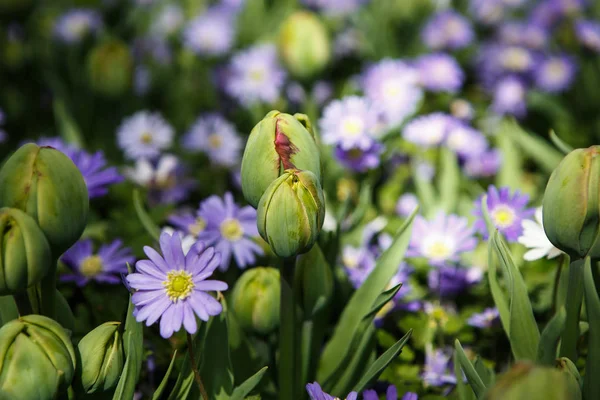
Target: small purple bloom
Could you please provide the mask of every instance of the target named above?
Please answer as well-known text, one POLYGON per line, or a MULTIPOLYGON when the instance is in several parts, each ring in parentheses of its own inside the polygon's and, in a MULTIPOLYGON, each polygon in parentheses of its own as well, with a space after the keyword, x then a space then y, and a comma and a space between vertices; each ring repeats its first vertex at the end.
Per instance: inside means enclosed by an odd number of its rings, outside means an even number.
POLYGON ((455 11, 451 10, 444 10, 432 16, 427 22, 423 30, 421 35, 424 42, 428 47, 434 50, 451 49, 458 49, 466 47, 473 41, 474 33, 469 20, 455 11))
POLYGON ((359 8, 361 6, 370 0, 301 0, 305 5, 316 8, 320 10, 324 13, 331 16, 344 16, 356 12, 359 8))
POLYGON ((221 254, 220 270, 228 270, 232 254, 238 267, 243 269, 256 261, 256 255, 263 255, 263 250, 254 240, 258 235, 256 223, 256 210, 249 206, 241 207, 235 204, 232 193, 226 192, 223 199, 215 195, 209 197, 200 204, 198 215, 206 223, 206 227, 197 234, 198 240, 203 241, 210 245, 214 245, 217 252, 221 254))
POLYGON ((373 141, 370 147, 366 149, 357 148, 353 148, 345 150, 340 145, 336 146, 335 153, 336 157, 340 162, 343 165, 347 168, 356 172, 364 172, 378 167, 380 163, 380 157, 384 150, 384 146, 377 142, 373 141))
POLYGON ((466 175, 470 177, 489 177, 495 175, 498 171, 502 162, 502 153, 497 149, 491 149, 472 156, 467 159, 463 165, 463 169, 466 175))
POLYGON ((504 19, 505 5, 503 4, 503 0, 471 0, 469 7, 470 12, 478 22, 488 25, 493 25, 504 19))
POLYGON ((502 24, 499 29, 499 35, 500 41, 508 45, 523 46, 533 49, 543 49, 547 44, 549 37, 549 32, 547 28, 532 21, 518 22, 514 21, 510 21, 502 24))
POLYGON ((509 114, 518 117, 523 117, 526 113, 526 100, 527 88, 521 80, 513 76, 508 76, 497 83, 494 92, 492 108, 497 114, 509 114))
POLYGON ((595 52, 600 53, 600 22, 593 20, 580 20, 576 22, 575 28, 575 32, 578 39, 582 45, 595 52))
POLYGON ((286 73, 279 63, 276 49, 274 45, 268 44, 261 44, 239 52, 233 56, 229 65, 228 74, 224 88, 227 94, 239 101, 243 106, 249 106, 255 103, 273 103, 280 97, 286 77, 286 73))
POLYGON ((575 76, 576 70, 576 65, 572 57, 565 55, 561 55, 559 56, 552 56, 545 59, 536 65, 535 75, 534 75, 536 85, 541 89, 548 92, 561 92, 568 88, 571 84, 575 76))
POLYGON ((180 6, 176 4, 164 4, 156 14, 151 24, 150 31, 152 35, 164 38, 176 32, 182 25, 185 19, 184 12, 180 6))
MULTIPOLYGON (((398 395, 396 387, 393 385, 389 385, 386 392, 385 400, 398 400, 398 395)), ((363 393, 363 400, 379 400, 379 396, 375 390, 365 390, 363 393)), ((406 392, 400 400, 418 400, 417 394, 412 392, 406 392)))
POLYGON ((357 247, 347 245, 343 247, 341 260, 345 270, 348 275, 349 280, 355 288, 359 288, 375 266, 375 259, 374 255, 367 246, 357 247))
POLYGON ((468 222, 467 218, 458 216, 453 214, 447 215, 441 211, 430 221, 419 215, 415 217, 412 234, 409 244, 407 255, 411 257, 426 257, 433 266, 442 266, 448 262, 454 262, 459 260, 460 254, 472 250, 476 247, 477 241, 474 235, 474 230, 468 226, 468 222))
POLYGON ((464 81, 464 73, 456 60, 450 55, 442 53, 425 54, 418 58, 416 63, 419 73, 421 85, 426 89, 433 92, 443 92, 456 93, 461 87, 464 81))
MULTIPOLYGON (((336 398, 324 392, 318 382, 313 382, 315 383, 310 383, 306 385, 306 389, 308 393, 311 400, 339 400, 339 398, 336 398)), ((347 396, 345 400, 357 400, 357 392, 350 392, 347 396)))
MULTIPOLYGON (((486 202, 490 218, 492 223, 506 238, 510 242, 516 242, 522 231, 522 220, 532 217, 536 210, 532 208, 526 208, 529 200, 529 196, 525 194, 521 194, 517 189, 512 195, 509 187, 503 187, 498 189, 491 184, 488 188, 486 202)), ((477 218, 473 227, 487 239, 488 234, 481 206, 482 195, 476 200, 474 214, 477 218)))
POLYGON ((433 293, 437 293, 441 297, 450 297, 455 296, 463 292, 470 287, 480 281, 483 275, 482 270, 476 267, 469 268, 465 268, 457 266, 441 266, 441 267, 431 270, 428 275, 428 286, 433 293))
POLYGON ((443 386, 447 384, 456 384, 456 378, 450 369, 451 363, 451 351, 447 350, 437 349, 434 350, 430 344, 426 346, 426 356, 423 374, 422 377, 426 385, 435 386, 443 386))
POLYGON ((215 7, 208 10, 201 15, 195 18, 189 22, 183 33, 183 43, 185 47, 199 55, 220 56, 229 52, 233 45, 235 36, 235 25, 233 22, 234 15, 227 8, 219 7, 215 7))
POLYGON ((152 158, 157 157, 161 151, 171 146, 173 140, 174 132, 173 128, 167 123, 159 113, 151 113, 147 111, 140 111, 125 119, 118 128, 117 133, 118 145, 129 159, 152 158))
POLYGON ((475 112, 472 104, 467 101, 463 99, 456 99, 451 102, 450 107, 451 115, 456 118, 463 121, 469 121, 473 119, 475 112))
POLYGON ((201 151, 207 154, 210 160, 215 164, 228 167, 232 167, 240 162, 240 154, 242 147, 242 141, 238 134, 234 125, 218 114, 207 114, 198 118, 184 137, 182 143, 184 148, 190 150, 201 151))
POLYGON ((96 34, 102 27, 102 20, 100 15, 97 11, 90 9, 72 9, 61 15, 57 20, 54 27, 54 32, 57 38, 64 43, 69 44, 74 44, 80 42, 86 36, 90 34, 96 34))
POLYGON ((162 255, 151 247, 145 246, 144 251, 149 259, 138 261, 136 265, 136 273, 129 274, 126 279, 130 287, 136 290, 132 297, 132 301, 135 306, 135 315, 138 322, 146 321, 146 325, 150 326, 160 319, 160 333, 163 338, 169 338, 183 326, 188 333, 193 334, 197 331, 196 314, 202 321, 208 321, 209 317, 221 314, 222 304, 206 292, 213 291, 225 291, 228 287, 225 282, 208 279, 220 263, 220 254, 212 247, 206 247, 200 241, 184 255, 179 234, 161 233, 160 244, 162 255))
POLYGON ((319 122, 320 129, 324 144, 337 145, 343 150, 349 150, 355 148, 367 150, 372 147, 374 138, 376 138, 378 133, 378 114, 371 102, 364 98, 356 96, 351 96, 338 100, 334 100, 325 107, 323 114, 319 122))
POLYGON ((475 313, 468 318, 467 324, 474 327, 481 328, 489 328, 498 320, 499 316, 499 311, 495 308, 486 308, 483 312, 479 313, 475 313))
POLYGON ((446 136, 451 127, 458 121, 446 114, 438 112, 433 113, 417 117, 408 123, 404 128, 402 132, 403 138, 407 141, 418 145, 425 148, 434 147, 440 145, 446 138, 446 136))
POLYGON ((120 240, 116 240, 109 244, 101 246, 96 253, 93 249, 93 242, 89 239, 85 239, 79 241, 64 253, 60 260, 73 271, 60 277, 61 281, 73 281, 80 287, 84 286, 92 280, 101 283, 116 284, 121 283, 121 273, 127 273, 127 263, 132 264, 135 260, 130 249, 122 247, 123 242, 120 240))
POLYGON ((418 199, 416 195, 412 193, 407 193, 400 196, 396 205, 396 211, 398 215, 406 218, 412 213, 419 204, 418 199))
POLYGON ((457 123, 452 125, 446 136, 445 145, 462 158, 465 159, 478 155, 486 151, 488 146, 488 142, 484 135, 480 131, 462 123, 457 123))

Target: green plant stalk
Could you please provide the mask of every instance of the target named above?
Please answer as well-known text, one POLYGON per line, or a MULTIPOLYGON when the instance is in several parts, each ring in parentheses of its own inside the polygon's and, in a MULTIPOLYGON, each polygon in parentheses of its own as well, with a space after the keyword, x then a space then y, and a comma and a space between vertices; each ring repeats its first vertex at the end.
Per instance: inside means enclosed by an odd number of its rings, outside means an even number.
POLYGON ((33 314, 33 309, 27 292, 23 292, 13 295, 14 300, 17 306, 19 316, 24 316, 29 314, 33 314))
POLYGON ((300 389, 300 375, 302 370, 300 349, 301 327, 298 321, 298 311, 293 289, 294 285, 295 264, 296 256, 283 259, 280 272, 281 287, 280 310, 279 351, 278 379, 279 383, 279 398, 294 400, 301 398, 302 392, 300 389))
POLYGON ((561 337, 560 357, 565 357, 576 363, 577 359, 577 342, 580 336, 579 325, 579 321, 583 296, 583 274, 584 260, 576 260, 570 263, 568 287, 566 301, 566 319, 565 328, 561 337))
POLYGON ((197 361, 195 359, 193 344, 193 340, 191 334, 186 332, 188 350, 190 365, 193 372, 196 383, 198 387, 203 400, 209 400, 209 398, 199 372, 198 367, 197 361))
POLYGON ((57 268, 58 258, 52 260, 51 267, 48 272, 48 273, 37 286, 37 292, 39 303, 39 310, 40 314, 56 320, 56 294, 57 268))

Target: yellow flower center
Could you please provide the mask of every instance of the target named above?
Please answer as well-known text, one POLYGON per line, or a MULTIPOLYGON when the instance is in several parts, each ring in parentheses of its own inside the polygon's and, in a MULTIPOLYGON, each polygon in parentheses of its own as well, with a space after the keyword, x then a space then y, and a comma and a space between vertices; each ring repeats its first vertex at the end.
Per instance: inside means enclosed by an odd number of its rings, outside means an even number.
POLYGON ((451 248, 445 243, 439 240, 435 241, 428 246, 425 253, 428 258, 437 259, 444 259, 450 256, 452 252, 451 248))
POLYGON ((144 144, 148 144, 152 143, 153 139, 152 134, 148 132, 144 132, 140 137, 141 142, 144 144))
POLYGON ((262 82, 264 79, 264 71, 261 69, 255 69, 251 71, 250 71, 249 75, 251 80, 252 80, 256 82, 262 82))
POLYGON ((93 277, 100 273, 103 269, 103 265, 102 260, 98 255, 92 255, 94 256, 89 256, 84 259, 81 264, 80 270, 81 274, 87 277, 93 277))
POLYGON ((559 61, 552 61, 548 67, 547 71, 549 75, 552 79, 559 80, 563 78, 566 72, 566 69, 563 63, 559 61))
POLYGON ((222 140, 220 136, 216 133, 214 133, 209 136, 208 140, 210 147, 217 149, 221 147, 222 145, 222 140))
POLYGON ((364 124, 360 118, 354 117, 349 117, 344 119, 342 123, 342 128, 345 134, 352 137, 360 135, 364 128, 364 124))
POLYGON ((207 224, 205 220, 199 217, 195 220, 195 222, 194 223, 189 225, 188 228, 189 233, 193 235, 194 236, 198 236, 205 229, 207 224))
POLYGON ((505 56, 503 62, 505 68, 516 71, 521 71, 525 69, 529 66, 531 62, 531 58, 529 54, 526 50, 516 47, 512 47, 505 52, 505 56))
POLYGON ((192 276, 189 272, 182 270, 172 270, 167 275, 167 279, 163 283, 167 295, 172 302, 175 302, 179 300, 183 300, 191 295, 194 286, 192 276))
POLYGON ((510 227, 515 222, 516 216, 513 210, 510 207, 503 205, 498 206, 492 211, 491 216, 494 223, 496 227, 505 228, 510 227))
POLYGON ((238 219, 230 218, 223 221, 220 226, 220 232, 224 238, 230 241, 234 241, 239 240, 242 236, 244 232, 242 227, 238 219))

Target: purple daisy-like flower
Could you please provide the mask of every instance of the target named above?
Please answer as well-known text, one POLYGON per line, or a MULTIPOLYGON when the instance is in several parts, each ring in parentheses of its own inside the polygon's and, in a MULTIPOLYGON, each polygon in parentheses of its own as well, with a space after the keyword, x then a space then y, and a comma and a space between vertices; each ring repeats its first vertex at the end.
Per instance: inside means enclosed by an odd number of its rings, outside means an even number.
POLYGON ((447 147, 453 151, 459 156, 464 159, 472 157, 485 152, 488 146, 488 142, 485 136, 480 131, 462 123, 456 123, 451 126, 446 136, 445 143, 447 147))
POLYGON ((527 88, 521 79, 514 76, 508 76, 498 82, 495 88, 493 98, 492 108, 496 113, 513 115, 517 117, 522 117, 527 113, 526 104, 526 100, 527 88))
POLYGON ((441 144, 446 138, 449 129, 458 121, 447 114, 437 112, 418 117, 409 122, 404 128, 402 132, 402 135, 405 140, 425 148, 435 147, 441 144))
POLYGON ((593 20, 578 20, 575 25, 575 33, 580 43, 587 48, 595 52, 600 53, 600 22, 593 20))
POLYGON ((328 104, 323 111, 323 115, 319 121, 320 130, 322 134, 323 143, 338 146, 343 150, 349 150, 355 148, 366 150, 370 149, 373 144, 373 140, 377 137, 378 119, 378 113, 370 101, 362 97, 354 96, 350 96, 339 100, 335 100, 328 104))
POLYGON ((202 220, 206 221, 206 226, 197 236, 199 240, 215 246, 216 251, 221 254, 220 270, 226 270, 229 266, 232 255, 239 268, 244 268, 256 261, 256 255, 263 255, 263 250, 253 239, 259 235, 256 224, 256 210, 249 206, 241 207, 235 204, 232 193, 226 192, 223 199, 215 195, 209 197, 200 204, 198 215, 202 220))
POLYGON ((535 84, 541 89, 548 92, 559 92, 563 91, 569 87, 573 81, 577 69, 574 59, 567 55, 561 55, 557 56, 551 56, 538 63, 535 70, 535 84))
POLYGON ((356 172, 364 172, 378 167, 380 163, 380 157, 384 150, 384 146, 378 142, 373 141, 370 147, 366 149, 357 148, 345 149, 338 145, 335 150, 336 157, 340 162, 343 165, 347 168, 356 172))
POLYGON ((72 272, 61 276, 61 281, 73 281, 80 287, 84 286, 92 280, 100 283, 117 284, 121 282, 121 273, 127 273, 127 263, 132 264, 135 260, 129 248, 122 247, 123 243, 121 240, 116 240, 109 244, 101 246, 96 253, 94 252, 92 240, 86 239, 77 242, 61 256, 61 261, 70 268, 72 272))
POLYGON ((483 177, 489 177, 495 175, 498 171, 502 162, 502 153, 497 149, 491 149, 472 156, 467 159, 463 165, 463 170, 467 176, 476 178, 483 177))
POLYGON ((305 5, 316 8, 328 15, 333 16, 344 16, 356 12, 361 6, 370 0, 301 0, 305 5))
POLYGON ((228 167, 232 167, 239 163, 242 145, 242 141, 238 134, 234 125, 218 114, 208 114, 198 118, 184 137, 182 143, 185 149, 204 152, 214 164, 220 165, 228 167))
POLYGON ((505 9, 505 5, 503 4, 503 0, 471 0, 469 6, 469 10, 475 19, 477 21, 486 25, 493 25, 504 19, 505 9))
MULTIPOLYGON (((306 385, 306 389, 308 393, 311 400, 340 400, 340 399, 332 396, 324 392, 317 381, 306 385)), ((344 400, 357 400, 357 396, 358 396, 356 392, 350 392, 344 400)))
POLYGON ((214 7, 209 9, 201 15, 191 20, 187 25, 183 33, 183 43, 185 47, 199 55, 219 56, 225 54, 230 51, 233 45, 235 36, 235 25, 233 21, 234 14, 231 13, 228 8, 218 7, 214 7))
POLYGON ((468 318, 467 323, 468 325, 479 328, 490 328, 499 318, 499 311, 494 307, 492 308, 486 308, 483 312, 479 313, 475 313, 468 318))
POLYGON ((343 247, 341 260, 345 270, 348 275, 349 280, 355 288, 360 287, 368 275, 375 268, 375 259, 374 255, 367 246, 357 247, 347 245, 343 247))
MULTIPOLYGON (((521 194, 518 190, 511 195, 510 187, 502 187, 498 190, 495 186, 490 185, 486 194, 487 196, 486 203, 489 215, 492 223, 506 238, 510 242, 516 242, 522 233, 522 220, 532 217, 535 213, 535 209, 526 207, 529 200, 529 196, 525 194, 521 194)), ((474 214, 477 218, 473 227, 487 239, 488 235, 487 229, 481 206, 482 195, 476 200, 474 214)))
POLYGON ((64 43, 69 44, 74 44, 80 42, 85 36, 97 33, 102 27, 102 20, 100 15, 96 10, 88 9, 72 9, 61 15, 57 20, 54 27, 55 36, 64 43))
POLYGON ((183 326, 188 333, 194 334, 198 328, 194 314, 204 321, 208 321, 209 317, 220 314, 222 310, 221 304, 207 292, 227 290, 228 286, 225 282, 214 280, 207 280, 220 264, 220 254, 212 247, 206 247, 200 241, 184 255, 180 235, 174 234, 162 233, 159 240, 162 255, 149 246, 143 248, 149 260, 141 260, 136 263, 136 272, 128 275, 126 281, 130 288, 136 290, 132 297, 132 302, 135 307, 135 317, 138 322, 146 321, 146 325, 150 326, 160 319, 160 333, 163 338, 169 338, 183 326))
POLYGON ((415 113, 423 97, 423 90, 418 86, 419 80, 419 76, 418 72, 415 68, 400 60, 385 59, 369 67, 364 73, 361 80, 361 84, 365 96, 374 103, 381 112, 385 124, 390 128, 400 125, 407 117, 415 113))
POLYGON ((163 118, 159 113, 151 113, 147 111, 140 111, 127 118, 122 122, 117 131, 117 138, 119 147, 124 151, 126 156, 131 159, 149 158, 153 158, 159 155, 161 151, 166 149, 171 146, 174 135, 174 130, 163 118))
POLYGON ((442 266, 448 262, 458 261, 460 254, 472 250, 476 247, 477 241, 475 237, 473 228, 469 227, 467 218, 458 216, 453 214, 447 215, 441 211, 430 221, 419 215, 415 217, 412 234, 409 244, 407 255, 411 257, 426 257, 433 266, 442 266))
MULTIPOLYGON (((389 385, 386 391, 385 400, 398 400, 398 393, 396 387, 393 385, 389 385)), ((362 393, 363 395, 363 400, 379 400, 379 396, 375 390, 366 390, 362 393)), ((402 396, 401 400, 418 400, 417 394, 412 392, 407 392, 402 396)))
POLYGON ((498 33, 500 41, 508 45, 523 46, 535 49, 542 49, 547 44, 549 37, 549 30, 544 26, 537 24, 532 21, 523 22, 519 21, 509 21, 502 24, 499 28, 498 33))
POLYGON ((452 49, 458 49, 466 47, 473 41, 474 33, 469 20, 460 14, 453 10, 444 10, 432 16, 427 22, 421 34, 422 39, 427 46, 433 50, 452 49))
POLYGON ((421 85, 426 89, 433 92, 444 92, 455 93, 460 89, 464 81, 464 73, 456 60, 450 55, 442 53, 425 54, 418 58, 416 62, 420 78, 421 85))
POLYGON ((225 83, 224 89, 230 96, 236 99, 244 106, 249 106, 255 103, 273 103, 280 97, 286 77, 286 73, 279 63, 276 49, 274 45, 268 44, 262 44, 250 48, 237 53, 233 56, 229 65, 228 74, 225 83))
POLYGON ((426 347, 426 356, 422 378, 426 385, 435 386, 443 386, 447 384, 456 384, 456 377, 451 371, 451 351, 440 349, 433 349, 430 343, 426 347))
POLYGON ((428 285, 431 291, 438 294, 441 297, 455 296, 463 292, 473 285, 481 281, 483 274, 482 269, 474 267, 472 268, 467 268, 445 265, 438 268, 431 270, 428 275, 428 285))
POLYGON ((411 193, 406 193, 401 196, 398 200, 396 206, 396 211, 398 215, 406 218, 412 213, 419 204, 418 198, 415 194, 411 193))

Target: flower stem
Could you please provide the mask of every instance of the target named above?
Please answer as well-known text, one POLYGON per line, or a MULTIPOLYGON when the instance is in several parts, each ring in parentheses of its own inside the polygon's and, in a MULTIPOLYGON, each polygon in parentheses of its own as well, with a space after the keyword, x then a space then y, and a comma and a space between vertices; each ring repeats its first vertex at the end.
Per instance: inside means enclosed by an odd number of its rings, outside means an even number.
POLYGON ((300 334, 301 329, 297 321, 298 315, 296 300, 294 292, 295 257, 283 259, 280 270, 281 293, 280 306, 279 354, 278 376, 279 390, 279 398, 284 399, 297 399, 299 395, 299 383, 301 366, 300 349, 300 334))
POLYGON ((201 378, 195 358, 192 337, 190 333, 186 333, 187 339, 188 351, 190 359, 191 368, 194 374, 195 380, 198 386, 201 395, 204 400, 209 400, 208 395, 205 388, 201 378))
POLYGON ((583 297, 583 274, 584 260, 576 260, 570 263, 569 272, 569 278, 566 302, 566 318, 565 327, 561 339, 561 343, 560 356, 570 358, 575 364, 577 360, 577 344, 580 335, 579 326, 579 321, 583 297))
POLYGON ((22 292, 17 294, 13 295, 14 300, 17 306, 19 316, 23 316, 25 315, 32 314, 33 312, 32 306, 27 292, 22 292))

